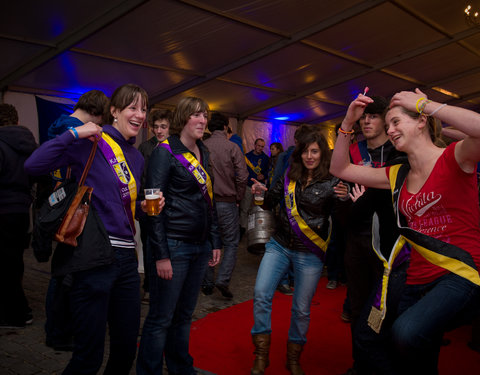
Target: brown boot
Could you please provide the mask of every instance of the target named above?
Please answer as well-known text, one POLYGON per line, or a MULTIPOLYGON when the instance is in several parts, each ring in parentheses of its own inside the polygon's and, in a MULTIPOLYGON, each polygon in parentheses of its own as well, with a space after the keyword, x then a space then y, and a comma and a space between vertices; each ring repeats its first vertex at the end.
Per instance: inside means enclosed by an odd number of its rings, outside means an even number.
POLYGON ((305 375, 304 371, 301 369, 299 361, 301 353, 303 350, 303 346, 292 342, 287 342, 287 359, 286 366, 287 370, 289 370, 292 375, 305 375))
POLYGON ((269 354, 270 342, 270 334, 257 334, 252 336, 252 340, 255 347, 254 355, 256 356, 254 362, 253 367, 251 370, 251 375, 263 375, 265 370, 269 364, 269 357, 268 359, 269 354))

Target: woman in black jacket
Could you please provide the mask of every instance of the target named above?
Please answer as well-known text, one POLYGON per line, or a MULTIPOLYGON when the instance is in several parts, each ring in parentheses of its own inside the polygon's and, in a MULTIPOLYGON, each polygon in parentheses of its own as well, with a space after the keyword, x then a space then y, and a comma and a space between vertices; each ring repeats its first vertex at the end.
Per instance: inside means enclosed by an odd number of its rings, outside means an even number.
MULTIPOLYGON (((302 134, 293 153, 291 166, 284 176, 266 193, 265 206, 270 209, 280 202, 280 212, 277 220, 275 232, 266 246, 266 250, 259 268, 256 281, 254 297, 254 325, 251 332, 256 356, 251 374, 256 375, 263 374, 268 362, 271 328, 271 313, 272 299, 278 283, 291 264, 293 265, 295 284, 292 305, 292 314, 287 345, 287 369, 294 375, 304 374, 300 366, 299 361, 306 339, 310 318, 310 305, 323 269, 324 258, 330 235, 330 216, 335 210, 337 201, 336 188, 339 180, 329 174, 330 152, 327 142, 316 128, 302 134)), ((252 194, 264 188, 256 181, 252 188, 252 194)), ((343 196, 347 195, 343 185, 343 196)))
POLYGON ((220 258, 221 242, 217 226, 208 151, 201 141, 207 123, 208 106, 202 99, 190 97, 181 100, 176 109, 170 131, 172 135, 153 151, 149 161, 146 183, 146 188, 160 188, 165 197, 165 210, 158 216, 149 217, 149 228, 147 250, 147 265, 150 269, 150 309, 144 324, 137 363, 137 371, 138 375, 155 374, 162 374, 164 355, 169 373, 174 374, 195 374, 193 359, 189 353, 189 337, 191 321, 207 265, 215 266, 220 258))

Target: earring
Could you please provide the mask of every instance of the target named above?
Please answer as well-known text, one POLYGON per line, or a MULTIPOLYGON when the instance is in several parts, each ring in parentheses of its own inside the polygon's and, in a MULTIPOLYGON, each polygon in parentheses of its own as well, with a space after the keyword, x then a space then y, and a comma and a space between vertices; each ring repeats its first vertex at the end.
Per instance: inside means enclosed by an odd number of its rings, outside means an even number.
POLYGON ((114 122, 118 122, 117 118, 114 118, 114 122))

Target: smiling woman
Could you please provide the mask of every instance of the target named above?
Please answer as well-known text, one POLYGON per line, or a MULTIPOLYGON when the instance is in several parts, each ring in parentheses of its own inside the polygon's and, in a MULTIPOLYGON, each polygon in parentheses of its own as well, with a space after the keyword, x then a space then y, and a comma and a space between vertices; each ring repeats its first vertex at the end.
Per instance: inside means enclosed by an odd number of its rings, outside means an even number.
POLYGON ((372 168, 350 164, 348 157, 349 138, 345 137, 373 99, 360 94, 350 105, 341 126, 342 130, 335 146, 330 170, 336 176, 371 187, 391 189, 398 227, 401 234, 396 243, 401 246, 407 242, 412 248, 406 283, 402 293, 396 319, 391 328, 391 332, 396 358, 387 358, 383 361, 375 360, 376 364, 383 363, 398 369, 401 374, 437 374, 439 352, 444 332, 465 323, 480 313, 480 229, 478 225, 480 218, 476 170, 480 157, 480 115, 472 111, 439 103, 429 100, 425 94, 418 89, 414 92, 400 92, 394 95, 385 116, 389 136, 396 149, 406 152, 409 162, 385 168, 372 168), (466 135, 464 139, 445 148, 438 147, 434 142, 436 133, 434 117, 452 126, 466 135))
POLYGON ((93 138, 98 139, 98 147, 85 183, 93 188, 92 202, 85 229, 86 233, 75 248, 58 245, 52 260, 52 273, 60 286, 67 274, 73 276, 68 296, 74 336, 74 350, 70 361, 63 374, 96 373, 102 366, 105 336, 108 324, 110 336, 110 353, 105 373, 127 375, 135 358, 140 320, 140 282, 135 247, 134 219, 141 210, 141 203, 137 201, 144 161, 142 155, 132 145, 144 119, 148 100, 145 90, 135 85, 128 84, 120 87, 113 94, 108 105, 110 109, 109 118, 114 124, 101 127, 91 121, 70 130, 42 144, 25 163, 25 170, 31 175, 42 175, 61 167, 70 166, 74 177, 79 181, 93 145, 93 138))

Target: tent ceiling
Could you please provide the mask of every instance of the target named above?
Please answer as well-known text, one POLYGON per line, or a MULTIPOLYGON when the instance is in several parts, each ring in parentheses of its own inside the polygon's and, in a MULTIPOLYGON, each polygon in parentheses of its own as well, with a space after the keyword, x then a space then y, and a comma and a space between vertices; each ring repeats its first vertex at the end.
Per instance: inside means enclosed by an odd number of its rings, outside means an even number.
MULTIPOLYGON (((2 89, 74 97, 92 88, 102 89, 109 95, 119 85, 130 82, 143 86, 150 95, 151 104, 157 107, 173 107, 182 96, 191 95, 203 97, 212 108, 239 118, 250 118, 271 121, 282 116, 294 123, 319 123, 334 124, 340 120, 352 98, 367 85, 372 95, 390 96, 397 91, 421 87, 433 99, 480 111, 480 28, 467 24, 463 12, 466 2, 459 0, 246 0, 113 0, 70 2, 59 0, 5 2, 0 19, 0 45, 3 55, 0 71, 0 85, 2 89)), ((480 1, 471 5, 480 9, 480 1)))

